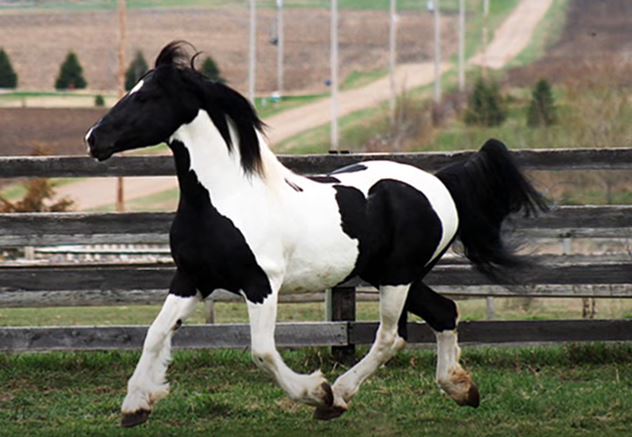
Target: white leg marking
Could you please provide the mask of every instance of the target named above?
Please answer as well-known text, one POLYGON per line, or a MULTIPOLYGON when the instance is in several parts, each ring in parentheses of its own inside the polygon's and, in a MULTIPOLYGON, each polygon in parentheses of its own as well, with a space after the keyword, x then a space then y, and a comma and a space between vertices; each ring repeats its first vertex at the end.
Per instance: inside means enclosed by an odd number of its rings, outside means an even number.
POLYGON ((456 331, 447 331, 435 332, 437 343, 437 359, 436 380, 441 389, 459 404, 464 405, 478 406, 478 391, 472 381, 470 374, 462 368, 459 362, 461 351, 458 345, 458 339, 456 331))
POLYGON ((286 365, 277 350, 275 344, 274 336, 277 308, 278 288, 275 288, 273 294, 269 296, 260 304, 247 302, 250 321, 251 335, 251 350, 253 358, 258 367, 271 374, 279 385, 292 400, 315 406, 318 406, 331 403, 331 395, 326 390, 329 386, 321 371, 318 370, 310 374, 297 374, 286 365))
POLYGON ((336 380, 333 388, 335 400, 334 405, 346 408, 346 404, 358 391, 362 383, 375 372, 378 368, 389 360, 400 350, 405 346, 405 342, 397 333, 399 319, 405 304, 410 285, 380 287, 380 323, 375 340, 368 354, 359 362, 336 380))
POLYGON ((171 339, 174 332, 186 318, 190 316, 199 300, 199 296, 191 297, 180 297, 169 293, 160 312, 148 330, 145 340, 141 357, 133 374, 129 380, 127 395, 121 407, 123 413, 132 413, 142 410, 151 411, 153 404, 168 395, 169 385, 166 381, 166 371, 171 359, 171 339))

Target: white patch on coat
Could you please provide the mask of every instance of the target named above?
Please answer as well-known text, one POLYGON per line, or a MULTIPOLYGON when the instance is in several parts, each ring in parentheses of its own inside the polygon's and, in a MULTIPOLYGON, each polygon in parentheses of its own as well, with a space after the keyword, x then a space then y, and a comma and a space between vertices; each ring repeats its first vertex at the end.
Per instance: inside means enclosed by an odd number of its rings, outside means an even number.
POLYGON ((128 95, 131 95, 135 93, 140 90, 143 86, 144 84, 144 80, 140 79, 136 84, 128 93, 128 95))
POLYGON ((200 183, 209 191, 212 203, 219 213, 229 218, 244 236, 258 263, 268 275, 281 274, 284 278, 282 290, 315 291, 335 285, 341 281, 353 270, 358 254, 358 241, 349 237, 341 228, 341 218, 333 187, 307 180, 300 182, 304 192, 297 193, 282 180, 293 174, 281 165, 266 145, 263 135, 259 135, 265 177, 245 177, 241 166, 237 136, 229 121, 233 145, 230 153, 223 138, 206 112, 201 109, 195 119, 177 130, 171 138, 182 142, 190 155, 191 169, 197 176, 200 183))

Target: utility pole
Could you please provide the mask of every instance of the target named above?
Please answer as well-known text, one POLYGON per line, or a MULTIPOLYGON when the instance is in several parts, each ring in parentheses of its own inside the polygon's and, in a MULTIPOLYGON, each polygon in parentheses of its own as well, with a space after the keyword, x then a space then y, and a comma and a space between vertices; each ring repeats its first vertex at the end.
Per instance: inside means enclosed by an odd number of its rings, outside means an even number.
POLYGON ((389 78, 391 95, 390 100, 390 109, 391 125, 395 126, 396 100, 397 95, 396 92, 395 73, 397 58, 396 44, 397 30, 397 0, 390 0, 390 17, 389 40, 389 78))
POLYGON ((459 56, 458 60, 459 66, 459 91, 464 93, 465 89, 465 10, 466 8, 465 4, 465 0, 460 0, 459 9, 459 56))
POLYGON ((434 99, 435 103, 440 103, 442 98, 441 71, 441 42, 440 19, 440 4, 439 0, 433 0, 434 26, 434 70, 435 76, 434 99))
POLYGON ((339 148, 338 113, 339 115, 338 100, 338 30, 338 0, 331 0, 331 35, 330 40, 331 46, 330 50, 331 54, 331 100, 332 104, 331 141, 331 151, 337 152, 339 148))
POLYGON ((277 38, 278 36, 277 45, 277 92, 280 98, 282 98, 284 93, 284 70, 283 66, 284 62, 284 29, 283 14, 284 0, 277 0, 277 38))
POLYGON ((482 61, 483 75, 484 78, 487 78, 487 66, 488 58, 487 60, 488 40, 488 27, 489 5, 489 0, 484 0, 483 5, 483 35, 482 33, 483 41, 483 57, 482 61))
POLYGON ((253 105, 255 105, 255 91, 256 87, 255 83, 256 79, 256 0, 250 0, 250 4, 249 49, 249 63, 248 86, 248 98, 253 105))
MULTIPOLYGON (((127 43, 127 13, 126 0, 118 0, 119 24, 119 46, 118 59, 119 63, 118 74, 118 99, 122 98, 125 94, 125 55, 127 43)), ((116 212, 124 212, 125 208, 124 193, 124 181, 123 177, 117 177, 116 202, 116 212)))

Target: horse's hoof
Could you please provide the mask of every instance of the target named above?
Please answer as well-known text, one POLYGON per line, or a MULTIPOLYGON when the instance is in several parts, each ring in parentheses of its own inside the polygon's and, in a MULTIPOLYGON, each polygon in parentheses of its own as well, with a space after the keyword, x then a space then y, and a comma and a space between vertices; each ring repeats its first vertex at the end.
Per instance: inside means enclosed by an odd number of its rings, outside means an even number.
POLYGON ((478 389, 476 385, 472 384, 469 389, 467 396, 462 401, 457 403, 461 406, 469 406, 474 408, 478 408, 480 404, 480 394, 478 389))
POLYGON ((132 413, 124 413, 121 422, 121 426, 125 428, 135 427, 147 421, 151 411, 142 409, 132 413))
POLYGON ((339 406, 332 406, 328 407, 318 407, 315 409, 313 417, 318 420, 331 420, 339 417, 347 411, 347 409, 339 406))
POLYGON ((334 396, 333 391, 331 385, 327 382, 326 381, 321 384, 321 387, 324 392, 324 396, 323 400, 325 405, 325 408, 332 407, 333 405, 334 400, 334 396))

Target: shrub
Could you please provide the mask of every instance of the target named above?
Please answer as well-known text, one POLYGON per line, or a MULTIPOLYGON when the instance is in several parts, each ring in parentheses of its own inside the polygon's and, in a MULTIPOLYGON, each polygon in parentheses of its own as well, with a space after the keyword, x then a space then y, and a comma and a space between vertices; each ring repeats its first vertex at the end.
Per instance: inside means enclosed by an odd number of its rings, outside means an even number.
POLYGON ((546 127, 555 124, 557 121, 557 116, 554 98, 551 86, 548 81, 542 79, 537 83, 532 92, 532 98, 527 115, 527 125, 530 127, 538 127, 542 126, 546 127))
POLYGON ((221 75, 219 68, 214 60, 210 56, 205 58, 204 63, 203 61, 201 72, 210 79, 217 82, 222 83, 226 82, 224 78, 221 75))
POLYGON ((469 99, 464 121, 469 125, 497 126, 503 123, 507 116, 506 110, 504 107, 503 102, 498 85, 494 82, 488 82, 481 78, 479 78, 469 99))
POLYGON ((0 48, 0 88, 17 88, 17 75, 14 70, 7 54, 4 50, 0 48))
POLYGON ((104 107, 105 105, 105 100, 103 96, 99 94, 100 95, 96 95, 94 101, 94 105, 97 107, 104 107))
MULTIPOLYGON (((70 198, 65 197, 54 202, 52 200, 55 195, 53 184, 49 179, 41 178, 39 179, 31 179, 26 184, 27 192, 21 200, 12 202, 0 196, 0 212, 6 213, 21 212, 62 212, 72 210, 73 202, 70 198)), ((48 154, 46 147, 41 145, 37 145, 33 153, 34 156, 43 156, 48 154)))
POLYGON ((125 88, 127 91, 131 90, 140 79, 148 70, 148 65, 141 51, 138 50, 135 57, 130 64, 125 74, 125 88))
POLYGON ((65 198, 59 200, 55 202, 50 202, 54 196, 55 192, 52 184, 49 179, 30 179, 26 184, 27 192, 21 200, 15 202, 11 202, 0 196, 0 212, 60 212, 69 211, 73 204, 72 200, 65 198))
POLYGON ((83 76, 83 70, 75 53, 70 51, 60 68, 60 71, 55 83, 55 88, 59 90, 74 89, 79 89, 86 88, 87 83, 83 76))

